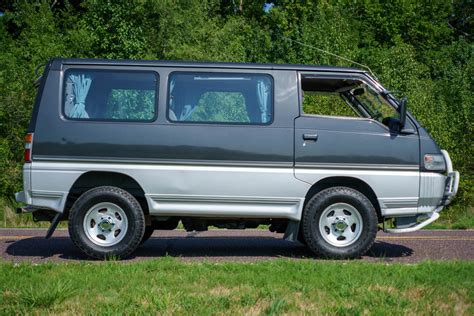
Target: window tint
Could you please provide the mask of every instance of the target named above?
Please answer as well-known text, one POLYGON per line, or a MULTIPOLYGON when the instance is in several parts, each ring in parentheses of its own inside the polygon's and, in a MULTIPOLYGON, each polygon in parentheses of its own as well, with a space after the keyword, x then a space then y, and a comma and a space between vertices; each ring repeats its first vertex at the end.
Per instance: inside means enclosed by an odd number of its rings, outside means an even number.
POLYGON ((111 121, 115 120, 126 121, 150 121, 154 119, 156 114, 156 105, 158 78, 156 74, 152 72, 126 71, 82 70, 70 70, 66 72, 64 92, 64 113, 67 118, 85 120, 100 120, 111 121))
POLYGON ((215 123, 244 124, 268 124, 272 121, 273 109, 273 90, 271 77, 264 75, 242 74, 175 73, 170 76, 169 85, 168 117, 171 121, 180 122, 215 123))

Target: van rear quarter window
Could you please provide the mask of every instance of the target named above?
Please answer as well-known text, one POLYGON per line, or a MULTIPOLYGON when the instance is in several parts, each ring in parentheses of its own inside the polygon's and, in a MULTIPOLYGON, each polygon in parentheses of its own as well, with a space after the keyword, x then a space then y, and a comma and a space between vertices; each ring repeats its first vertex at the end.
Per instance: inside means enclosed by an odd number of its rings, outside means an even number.
POLYGON ((263 74, 187 73, 176 72, 171 74, 169 81, 168 118, 171 122, 192 123, 215 123, 267 125, 273 121, 273 82, 271 76, 263 74))
POLYGON ((155 119, 156 115, 158 76, 156 73, 148 71, 93 70, 83 69, 71 69, 66 71, 64 79, 63 96, 63 112, 65 117, 72 120, 117 121, 151 121, 155 119))

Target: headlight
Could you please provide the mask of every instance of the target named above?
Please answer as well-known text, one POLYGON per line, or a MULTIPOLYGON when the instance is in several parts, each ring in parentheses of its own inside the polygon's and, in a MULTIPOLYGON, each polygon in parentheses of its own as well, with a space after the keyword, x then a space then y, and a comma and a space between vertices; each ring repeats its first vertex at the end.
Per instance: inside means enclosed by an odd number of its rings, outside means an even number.
POLYGON ((445 164, 444 157, 440 154, 426 154, 424 157, 424 166, 426 170, 440 171, 445 170, 445 164))

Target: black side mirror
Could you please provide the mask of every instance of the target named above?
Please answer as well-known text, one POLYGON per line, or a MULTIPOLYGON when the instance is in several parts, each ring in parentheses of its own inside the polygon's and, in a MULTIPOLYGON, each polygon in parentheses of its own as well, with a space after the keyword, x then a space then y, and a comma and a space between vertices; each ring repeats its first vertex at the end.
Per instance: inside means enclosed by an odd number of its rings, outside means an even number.
POLYGON ((406 115, 407 107, 406 108, 407 103, 407 99, 406 97, 402 99, 399 104, 398 111, 400 115, 400 119, 399 122, 400 126, 400 130, 402 130, 405 126, 406 119, 406 115))

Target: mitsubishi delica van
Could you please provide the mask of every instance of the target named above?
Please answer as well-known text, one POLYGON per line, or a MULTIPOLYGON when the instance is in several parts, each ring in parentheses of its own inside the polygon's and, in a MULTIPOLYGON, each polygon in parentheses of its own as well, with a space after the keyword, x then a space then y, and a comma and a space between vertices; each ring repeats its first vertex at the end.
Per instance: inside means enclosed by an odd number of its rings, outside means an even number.
POLYGON ((234 229, 254 228, 265 223, 272 232, 283 233, 286 240, 302 242, 322 258, 352 258, 361 256, 372 246, 379 228, 394 234, 415 231, 436 220, 441 210, 456 194, 459 178, 446 151, 440 149, 427 132, 407 110, 406 99, 398 100, 366 71, 350 68, 321 66, 236 63, 205 63, 150 61, 124 61, 73 59, 53 59, 47 65, 39 83, 38 93, 26 138, 23 177, 24 190, 16 194, 16 200, 25 204, 17 212, 32 212, 35 220, 52 222, 46 237, 51 235, 59 222, 68 220, 70 238, 82 252, 93 258, 127 257, 156 230, 174 230, 181 223, 186 231, 203 231, 211 227, 234 229))

